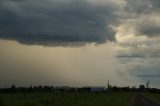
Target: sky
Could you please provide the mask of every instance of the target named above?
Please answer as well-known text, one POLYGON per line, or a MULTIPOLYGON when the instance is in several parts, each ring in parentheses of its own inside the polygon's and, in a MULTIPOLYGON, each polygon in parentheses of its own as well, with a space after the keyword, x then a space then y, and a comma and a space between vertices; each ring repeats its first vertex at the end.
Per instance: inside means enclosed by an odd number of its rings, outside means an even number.
POLYGON ((137 86, 141 84, 145 85, 148 80, 150 81, 150 86, 160 88, 160 48, 160 11, 160 0, 81 0, 6 0, 0 0, 0 87, 8 87, 14 84, 17 86, 44 85, 62 86, 66 85, 71 86, 106 86, 109 79, 111 85, 122 86, 137 86))

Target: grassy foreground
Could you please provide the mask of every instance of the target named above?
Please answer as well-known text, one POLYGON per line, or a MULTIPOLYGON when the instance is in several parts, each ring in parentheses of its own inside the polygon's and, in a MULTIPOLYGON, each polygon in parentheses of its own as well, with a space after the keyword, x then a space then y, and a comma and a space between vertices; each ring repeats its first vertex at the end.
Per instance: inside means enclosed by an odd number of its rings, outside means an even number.
POLYGON ((158 93, 144 93, 142 94, 149 98, 155 102, 160 104, 160 94, 158 93))
POLYGON ((132 106, 132 101, 134 94, 134 93, 121 92, 109 93, 76 93, 72 92, 74 93, 59 93, 55 94, 47 93, 26 93, 12 94, 0 94, 0 106, 132 106))

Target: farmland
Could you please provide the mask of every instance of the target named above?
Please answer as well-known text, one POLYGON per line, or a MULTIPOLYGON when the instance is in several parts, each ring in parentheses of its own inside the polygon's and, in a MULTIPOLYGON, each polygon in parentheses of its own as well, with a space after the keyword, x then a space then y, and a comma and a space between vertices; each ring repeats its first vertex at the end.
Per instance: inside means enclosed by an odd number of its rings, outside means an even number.
POLYGON ((153 101, 159 104, 160 104, 160 93, 143 93, 143 95, 147 97, 153 101))
POLYGON ((134 93, 130 92, 114 92, 110 93, 104 92, 64 92, 66 93, 60 92, 56 92, 58 93, 10 93, 0 94, 0 106, 132 106, 133 102, 134 93))

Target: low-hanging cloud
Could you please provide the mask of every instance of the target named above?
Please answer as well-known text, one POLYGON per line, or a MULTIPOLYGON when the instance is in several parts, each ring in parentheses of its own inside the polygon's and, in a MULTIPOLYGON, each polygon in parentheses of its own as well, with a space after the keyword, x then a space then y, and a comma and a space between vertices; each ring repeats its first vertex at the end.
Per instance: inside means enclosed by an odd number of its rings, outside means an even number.
POLYGON ((118 21, 116 16, 115 11, 118 11, 118 7, 117 7, 111 2, 105 2, 105 5, 100 5, 99 3, 88 0, 76 1, 78 0, 66 0, 68 1, 62 0, 58 1, 58 0, 38 0, 33 1, 29 0, 1 0, 0 7, 0 39, 7 39, 16 40, 19 42, 26 44, 39 44, 46 45, 55 44, 59 45, 68 43, 72 44, 73 43, 86 43, 91 42, 102 43, 108 41, 106 40, 114 41, 115 33, 110 26, 114 24, 118 21))

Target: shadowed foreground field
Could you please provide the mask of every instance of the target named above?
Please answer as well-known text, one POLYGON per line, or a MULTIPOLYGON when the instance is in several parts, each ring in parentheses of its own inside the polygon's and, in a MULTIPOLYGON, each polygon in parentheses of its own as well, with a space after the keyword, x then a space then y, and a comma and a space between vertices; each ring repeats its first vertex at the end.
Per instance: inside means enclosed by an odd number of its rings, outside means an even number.
POLYGON ((147 97, 156 103, 160 105, 160 94, 158 93, 143 93, 143 95, 147 97))
POLYGON ((159 104, 152 100, 152 99, 145 96, 140 93, 138 93, 135 95, 134 102, 133 106, 159 106, 159 104))
POLYGON ((73 92, 71 93, 58 93, 54 94, 48 93, 23 93, 1 94, 0 97, 0 106, 132 106, 133 99, 134 95, 134 93, 123 92, 107 93, 77 93, 73 92))

